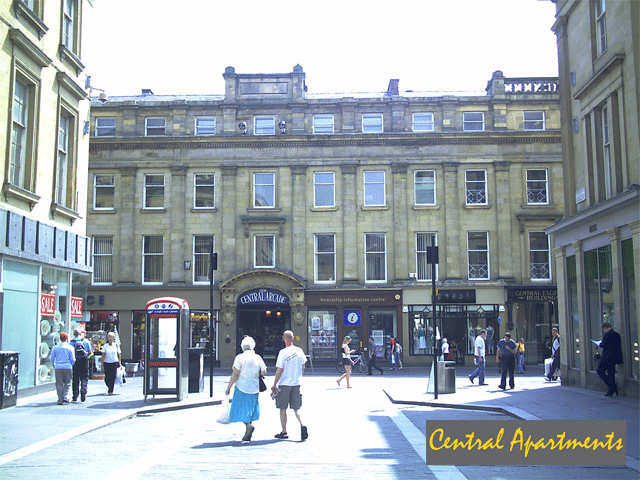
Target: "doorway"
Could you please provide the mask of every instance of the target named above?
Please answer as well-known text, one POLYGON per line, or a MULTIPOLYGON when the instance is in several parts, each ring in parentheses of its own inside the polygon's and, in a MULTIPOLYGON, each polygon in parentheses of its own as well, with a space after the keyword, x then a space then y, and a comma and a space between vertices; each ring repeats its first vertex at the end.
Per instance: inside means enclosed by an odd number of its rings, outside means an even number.
POLYGON ((237 313, 237 339, 236 352, 241 354, 240 343, 245 335, 251 336, 256 342, 255 352, 266 360, 275 360, 279 351, 285 346, 282 340, 282 335, 284 331, 291 328, 291 310, 289 306, 275 306, 272 304, 254 304, 249 307, 243 306, 238 306, 237 313))

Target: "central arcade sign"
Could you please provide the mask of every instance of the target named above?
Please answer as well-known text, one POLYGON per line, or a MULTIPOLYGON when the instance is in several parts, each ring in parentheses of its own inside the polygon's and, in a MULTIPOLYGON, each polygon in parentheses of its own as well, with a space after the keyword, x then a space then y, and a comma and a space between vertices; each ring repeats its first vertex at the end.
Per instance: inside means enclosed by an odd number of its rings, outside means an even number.
POLYGON ((280 291, 271 289, 259 288, 261 289, 254 289, 246 292, 239 297, 238 302, 239 305, 269 304, 282 305, 289 305, 289 298, 280 291))

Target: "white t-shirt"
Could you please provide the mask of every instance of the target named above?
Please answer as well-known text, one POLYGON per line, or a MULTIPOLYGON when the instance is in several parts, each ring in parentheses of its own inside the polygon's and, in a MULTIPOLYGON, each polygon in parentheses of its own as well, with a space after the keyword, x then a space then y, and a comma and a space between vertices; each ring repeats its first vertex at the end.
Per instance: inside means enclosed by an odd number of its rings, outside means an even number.
POLYGON ((446 342, 445 341, 442 345, 442 354, 448 354, 449 352, 449 344, 446 342))
POLYGON ((276 363, 276 368, 282 368, 283 370, 278 385, 291 386, 296 386, 300 385, 300 378, 302 374, 303 365, 306 363, 306 357, 303 350, 295 345, 292 345, 281 350, 278 355, 276 363))
POLYGON ((247 350, 236 356, 233 366, 240 371, 240 375, 236 382, 236 388, 237 388, 244 393, 251 394, 259 393, 259 388, 258 375, 260 371, 265 371, 267 368, 263 359, 252 350, 247 350))
POLYGON ((109 345, 109 343, 104 344, 102 347, 102 353, 106 353, 105 360, 104 358, 104 363, 118 363, 118 353, 120 353, 120 346, 114 342, 113 345, 109 345))
POLYGON ((484 358, 485 356, 485 341, 482 335, 478 335, 475 340, 475 344, 474 355, 478 354, 478 350, 479 348, 480 356, 484 358))
POLYGON ((348 352, 350 352, 349 344, 342 344, 342 358, 345 358, 350 359, 350 353, 345 353, 345 351, 348 352), (346 346, 346 351, 345 349, 346 346))

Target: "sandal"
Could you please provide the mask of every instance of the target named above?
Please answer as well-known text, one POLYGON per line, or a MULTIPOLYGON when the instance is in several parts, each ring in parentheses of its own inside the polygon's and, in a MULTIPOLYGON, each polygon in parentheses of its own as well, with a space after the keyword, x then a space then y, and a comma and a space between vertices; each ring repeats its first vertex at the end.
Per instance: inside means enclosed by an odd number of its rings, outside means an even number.
POLYGON ((280 433, 275 435, 275 438, 282 439, 288 439, 288 436, 286 432, 282 432, 280 433))

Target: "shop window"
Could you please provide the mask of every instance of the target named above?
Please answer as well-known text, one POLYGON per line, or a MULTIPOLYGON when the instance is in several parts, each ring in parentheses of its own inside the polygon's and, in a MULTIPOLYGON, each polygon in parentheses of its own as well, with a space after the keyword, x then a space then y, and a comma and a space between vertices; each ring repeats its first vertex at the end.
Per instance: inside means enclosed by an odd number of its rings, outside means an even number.
MULTIPOLYGON (((93 346, 94 352, 100 352, 102 347, 107 341, 107 334, 110 332, 117 332, 119 325, 119 311, 91 311, 89 322, 87 322, 85 326, 86 332, 86 338, 90 340, 93 346)), ((119 342, 119 333, 116 337, 116 343, 119 342)), ((97 354, 95 358, 100 358, 100 354, 97 354)), ((125 358, 124 353, 122 358, 125 358)))
POLYGON ((194 176, 194 208, 215 208, 215 174, 211 173, 205 174, 196 174, 194 176))
POLYGON ((434 331, 432 327, 432 317, 430 308, 419 306, 410 306, 409 316, 410 326, 410 332, 409 351, 411 355, 433 355, 433 335, 434 331))
POLYGON ((145 327, 146 325, 146 310, 132 311, 132 358, 133 362, 144 362, 145 327))
POLYGON ((628 374, 629 378, 636 380, 640 379, 640 360, 638 340, 638 321, 634 314, 637 310, 637 302, 635 284, 635 271, 633 253, 633 239, 628 239, 621 242, 623 273, 623 296, 625 307, 624 319, 626 332, 629 339, 627 346, 623 343, 623 358, 629 358, 629 367, 628 374))
MULTIPOLYGON (((191 318, 190 325, 190 341, 189 346, 193 348, 205 348, 204 354, 209 356, 209 342, 210 320, 210 316, 208 311, 200 310, 193 310, 189 313, 191 318)), ((215 347, 214 349, 214 359, 215 357, 215 347)))
POLYGON ((338 348, 336 340, 336 312, 332 310, 312 310, 310 309, 308 313, 309 339, 308 351, 313 359, 325 359, 334 360, 337 354, 338 348))
POLYGON ((571 368, 580 368, 580 356, 582 348, 589 348, 585 346, 581 346, 580 331, 580 321, 578 313, 579 302, 578 301, 578 290, 576 268, 576 257, 574 255, 566 258, 567 284, 567 296, 568 310, 570 314, 569 330, 568 335, 572 342, 569 347, 570 365, 571 368))

